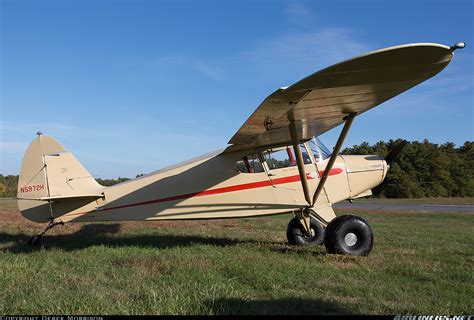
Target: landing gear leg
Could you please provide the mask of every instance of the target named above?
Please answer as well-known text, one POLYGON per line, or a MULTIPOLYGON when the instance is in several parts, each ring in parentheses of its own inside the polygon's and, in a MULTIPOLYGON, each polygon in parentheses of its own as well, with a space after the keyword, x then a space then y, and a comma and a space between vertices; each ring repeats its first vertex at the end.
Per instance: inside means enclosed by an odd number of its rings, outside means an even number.
POLYGON ((53 217, 43 231, 30 238, 28 242, 29 245, 34 246, 39 245, 41 242, 42 236, 50 229, 58 225, 64 225, 64 222, 60 220, 55 221, 53 217))

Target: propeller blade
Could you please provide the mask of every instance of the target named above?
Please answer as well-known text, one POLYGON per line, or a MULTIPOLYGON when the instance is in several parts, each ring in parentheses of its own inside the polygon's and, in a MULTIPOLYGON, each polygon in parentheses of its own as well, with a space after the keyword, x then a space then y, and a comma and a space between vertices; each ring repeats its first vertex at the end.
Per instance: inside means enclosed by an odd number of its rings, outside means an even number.
POLYGON ((406 146, 407 142, 406 140, 402 140, 399 144, 395 146, 385 158, 385 160, 388 165, 395 160, 395 159, 403 149, 406 146))

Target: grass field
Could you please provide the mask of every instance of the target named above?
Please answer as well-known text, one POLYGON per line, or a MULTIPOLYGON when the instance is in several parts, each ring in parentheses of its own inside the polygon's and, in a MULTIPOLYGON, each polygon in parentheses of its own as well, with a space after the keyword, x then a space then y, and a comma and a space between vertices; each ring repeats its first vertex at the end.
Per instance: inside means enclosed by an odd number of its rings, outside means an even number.
MULTIPOLYGON (((374 249, 369 257, 351 257, 326 254, 324 247, 309 248, 291 247, 286 244, 285 230, 289 215, 254 219, 168 222, 85 224, 74 224, 57 227, 45 236, 41 248, 32 249, 26 243, 30 236, 41 229, 41 225, 30 223, 21 217, 14 201, 0 199, 0 314, 270 314, 471 314, 474 310, 474 232, 474 215, 470 213, 393 213, 357 212, 371 223, 375 234, 374 249)), ((337 214, 351 213, 346 209, 337 214)))

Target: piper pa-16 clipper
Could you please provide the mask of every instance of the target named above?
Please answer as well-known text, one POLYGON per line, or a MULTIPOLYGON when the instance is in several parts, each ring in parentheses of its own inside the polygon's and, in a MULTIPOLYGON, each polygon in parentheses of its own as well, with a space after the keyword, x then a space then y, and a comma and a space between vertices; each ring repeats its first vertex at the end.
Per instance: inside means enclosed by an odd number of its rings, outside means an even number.
POLYGON ((288 224, 287 237, 291 245, 324 245, 329 253, 356 255, 368 255, 373 246, 373 233, 370 226, 363 218, 353 215, 336 216, 331 204, 370 195, 371 189, 382 183, 392 160, 397 156, 402 146, 395 147, 385 159, 377 155, 343 156, 338 154, 355 117, 437 74, 449 64, 455 50, 465 46, 460 42, 451 47, 432 43, 418 43, 395 46, 375 51, 337 64, 315 73, 290 86, 278 89, 266 98, 232 138, 226 148, 110 187, 101 186, 69 151, 54 139, 40 133, 27 149, 21 168, 18 187, 18 202, 22 215, 33 222, 48 223, 44 230, 30 239, 30 244, 38 244, 46 231, 57 225, 72 222, 237 218, 290 213, 295 214, 288 224), (344 124, 336 144, 332 152, 325 148, 316 137, 340 124, 344 124))

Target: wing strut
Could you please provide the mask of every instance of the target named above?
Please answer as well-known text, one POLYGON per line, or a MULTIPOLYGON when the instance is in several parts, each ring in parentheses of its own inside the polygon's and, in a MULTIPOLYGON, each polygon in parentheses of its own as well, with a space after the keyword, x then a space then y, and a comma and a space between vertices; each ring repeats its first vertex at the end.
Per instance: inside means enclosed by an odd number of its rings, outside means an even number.
POLYGON ((290 121, 289 128, 293 146, 295 152, 297 165, 304 194, 306 200, 309 206, 313 207, 317 200, 322 190, 336 159, 349 130, 356 115, 356 113, 352 113, 342 119, 345 120, 345 124, 338 139, 335 147, 326 167, 315 192, 312 199, 311 198, 309 191, 301 150, 297 133, 296 125, 294 120, 290 121))
MULTIPOLYGON (((309 207, 311 206, 311 197, 309 191, 302 155, 295 122, 294 120, 290 120, 289 129, 294 151, 296 156, 296 160, 304 195, 309 207)), ((297 217, 307 233, 311 235, 310 221, 310 217, 307 210, 303 209, 295 213, 296 217, 297 217)))
POLYGON ((315 204, 322 190, 332 168, 334 164, 340 150, 354 119, 357 113, 352 113, 345 117, 344 116, 345 123, 337 142, 329 161, 319 182, 316 190, 313 196, 312 202, 310 204, 312 207, 315 204))
POLYGON ((291 119, 289 127, 294 151, 295 151, 296 159, 297 164, 301 182, 305 198, 308 204, 311 205, 311 199, 308 186, 302 155, 298 137, 297 132, 295 121, 291 119))
POLYGON ((309 213, 314 206, 322 190, 327 179, 349 130, 351 126, 356 113, 351 113, 343 118, 345 124, 342 130, 335 147, 317 187, 312 199, 310 195, 300 146, 297 131, 295 120, 290 120, 289 129, 296 158, 297 165, 303 190, 305 198, 308 204, 306 208, 294 213, 308 233, 311 234, 310 223, 310 217, 309 213))

